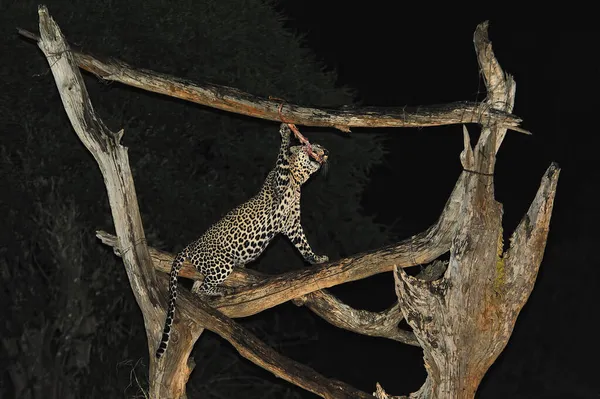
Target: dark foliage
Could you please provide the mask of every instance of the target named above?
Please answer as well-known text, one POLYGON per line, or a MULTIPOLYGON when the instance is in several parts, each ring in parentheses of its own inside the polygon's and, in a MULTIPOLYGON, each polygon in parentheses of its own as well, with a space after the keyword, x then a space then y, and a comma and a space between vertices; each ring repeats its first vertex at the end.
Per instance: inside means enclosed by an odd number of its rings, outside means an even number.
MULTIPOLYGON (((0 178, 1 190, 0 269, 3 282, 0 294, 6 313, 0 328, 0 395, 20 394, 22 398, 131 397, 140 395, 147 384, 147 349, 143 325, 120 260, 94 238, 95 229, 113 230, 111 216, 100 171, 71 129, 43 54, 32 44, 16 36, 15 26, 37 31, 37 3, 30 1, 0 2, 0 53, 11 57, 0 64, 0 130, 0 178)), ((119 58, 137 66, 187 78, 234 86, 258 95, 283 97, 289 101, 318 106, 334 106, 353 103, 351 91, 335 87, 335 74, 325 73, 299 39, 283 29, 281 20, 268 3, 237 0, 199 2, 188 0, 173 3, 161 0, 117 2, 53 1, 45 3, 71 43, 91 53, 119 58)), ((255 193, 275 160, 279 144, 278 124, 228 114, 114 84, 106 84, 88 75, 84 78, 96 109, 112 130, 124 129, 149 245, 177 252, 232 207, 255 193)), ((340 132, 303 130, 309 138, 331 150, 329 175, 316 177, 305 189, 302 219, 313 247, 333 259, 383 244, 387 233, 370 218, 361 214, 360 200, 370 169, 384 156, 378 135, 354 134, 350 138, 340 132)), ((269 378, 268 374, 241 359, 225 342, 207 333, 197 344, 195 355, 198 365, 190 383, 190 393, 201 392, 207 397, 236 397, 235 393, 245 392, 244 397, 299 397, 300 392, 289 385, 269 378)), ((312 317, 306 311, 288 306, 245 321, 254 331, 284 353, 294 353, 294 347, 315 337, 312 317)), ((306 266, 286 240, 278 240, 253 267, 271 273, 306 266)))

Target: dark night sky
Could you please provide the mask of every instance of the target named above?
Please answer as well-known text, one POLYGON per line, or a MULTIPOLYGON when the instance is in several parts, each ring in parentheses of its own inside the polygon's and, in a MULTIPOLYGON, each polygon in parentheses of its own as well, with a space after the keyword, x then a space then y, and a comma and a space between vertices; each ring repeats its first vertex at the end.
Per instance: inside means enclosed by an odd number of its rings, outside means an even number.
MULTIPOLYGON (((455 17, 440 24, 427 17, 389 6, 389 2, 332 2, 302 1, 281 1, 283 11, 290 19, 286 25, 306 35, 306 43, 328 67, 338 71, 340 83, 356 88, 361 102, 366 105, 396 106, 440 103, 461 100, 481 100, 484 95, 472 43, 472 35, 477 23, 490 19, 490 36, 496 55, 504 70, 514 75, 518 86, 514 113, 525 119, 523 126, 533 132, 533 137, 509 132, 499 153, 496 170, 496 197, 504 206, 505 243, 530 204, 545 169, 555 160, 562 168, 547 247, 536 286, 518 321, 508 347, 491 369, 478 394, 482 398, 529 397, 561 397, 584 398, 599 397, 600 389, 592 383, 597 368, 587 360, 588 351, 580 351, 577 342, 595 337, 588 329, 590 312, 596 312, 600 260, 592 251, 599 237, 596 227, 600 221, 597 203, 596 127, 589 124, 589 115, 594 115, 599 65, 586 56, 598 35, 564 22, 560 25, 539 21, 496 19, 484 13, 455 17)), ((422 230, 436 219, 460 171, 458 155, 462 148, 461 126, 423 129, 389 129, 387 162, 373 172, 371 185, 364 197, 365 212, 377 215, 379 221, 387 225, 394 224, 394 231, 402 238, 422 230)), ((422 370, 415 370, 421 354, 407 350, 405 368, 390 364, 389 379, 395 376, 409 385, 412 378, 421 381, 422 370)), ((375 359, 366 355, 361 366, 356 367, 355 379, 375 359)), ((371 280, 373 288, 385 282, 379 275, 371 280)), ((471 127, 471 136, 476 135, 476 127, 471 127)))

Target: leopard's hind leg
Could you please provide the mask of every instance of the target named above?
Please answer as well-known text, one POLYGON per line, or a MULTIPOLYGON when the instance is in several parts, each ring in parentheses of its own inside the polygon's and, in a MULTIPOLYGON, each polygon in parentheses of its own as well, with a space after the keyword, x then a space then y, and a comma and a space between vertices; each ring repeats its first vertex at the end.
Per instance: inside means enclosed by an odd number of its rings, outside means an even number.
POLYGON ((203 296, 223 296, 225 292, 224 288, 219 285, 230 275, 233 270, 233 267, 224 267, 217 271, 210 270, 209 272, 205 274, 204 280, 196 280, 193 285, 191 291, 195 294, 203 296))

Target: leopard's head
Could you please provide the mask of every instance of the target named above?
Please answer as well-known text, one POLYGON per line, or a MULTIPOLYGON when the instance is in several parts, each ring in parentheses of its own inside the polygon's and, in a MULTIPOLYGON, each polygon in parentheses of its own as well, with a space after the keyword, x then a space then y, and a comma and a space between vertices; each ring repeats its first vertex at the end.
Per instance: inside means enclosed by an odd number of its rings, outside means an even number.
POLYGON ((308 180, 310 176, 320 169, 322 165, 326 165, 328 157, 328 151, 320 145, 312 143, 311 146, 312 152, 316 154, 318 158, 320 158, 321 162, 314 159, 309 153, 309 147, 305 145, 302 145, 290 147, 290 170, 292 175, 297 183, 302 184, 308 180))

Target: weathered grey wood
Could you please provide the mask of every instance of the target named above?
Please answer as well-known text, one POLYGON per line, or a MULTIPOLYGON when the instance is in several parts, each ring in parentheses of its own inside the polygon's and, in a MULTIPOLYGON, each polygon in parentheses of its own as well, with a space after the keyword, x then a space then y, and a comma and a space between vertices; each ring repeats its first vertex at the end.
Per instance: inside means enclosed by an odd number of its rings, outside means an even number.
MULTIPOLYGON (((428 378, 419 391, 411 394, 410 398, 473 398, 484 375, 508 342, 518 315, 532 290, 544 251, 559 171, 555 163, 549 167, 529 210, 512 237, 510 249, 504 254, 502 239, 502 207, 494 198, 493 177, 496 153, 507 130, 497 125, 484 125, 477 145, 471 150, 468 134, 465 127, 465 148, 461 155, 461 161, 465 170, 465 195, 458 220, 457 233, 452 243, 448 268, 444 276, 437 281, 425 281, 409 276, 399 268, 395 268, 396 290, 403 314, 423 348, 428 378)), ((481 24, 475 32, 475 46, 488 91, 488 105, 510 112, 514 104, 515 82, 510 76, 504 74, 494 56, 487 35, 487 24, 481 24)), ((381 389, 375 394, 379 398, 392 398, 381 389)))
POLYGON ((403 319, 398 302, 382 312, 374 312, 353 308, 344 303, 326 290, 319 290, 311 293, 298 299, 294 300, 295 304, 305 306, 320 317, 337 327, 350 331, 369 336, 386 338, 414 346, 420 346, 412 332, 401 329, 398 325, 403 319))
MULTIPOLYGON (((75 131, 82 142, 94 157, 103 175, 120 248, 124 248, 122 255, 126 271, 137 302, 142 310, 150 354, 155 351, 154 345, 159 340, 164 318, 164 295, 158 288, 157 281, 148 250, 140 216, 133 179, 128 160, 127 149, 119 143, 124 131, 112 133, 95 113, 79 70, 72 54, 59 28, 44 6, 40 6, 39 11, 40 40, 38 44, 48 61, 63 103, 64 108, 75 131)), ((150 389, 152 397, 170 398, 184 395, 186 383, 192 368, 188 366, 188 357, 193 344, 203 330, 196 320, 191 319, 181 331, 180 336, 185 338, 172 345, 172 356, 166 361, 159 364, 151 359, 150 366, 150 389)))
MULTIPOLYGON (((471 123, 485 124, 494 123, 528 135, 528 131, 519 127, 521 119, 511 114, 484 104, 464 101, 445 104, 410 107, 357 107, 337 109, 314 108, 288 103, 280 99, 267 99, 244 92, 235 88, 206 83, 197 83, 149 70, 136 68, 116 59, 102 60, 94 56, 73 50, 74 57, 80 67, 104 80, 115 81, 145 90, 244 115, 279 122, 283 121, 299 125, 329 127, 349 132, 351 127, 421 127, 471 123)), ((34 40, 38 40, 36 35, 23 29, 18 29, 20 34, 34 40)))
MULTIPOLYGON (((354 309, 341 301, 326 290, 319 290, 294 300, 293 302, 298 305, 303 305, 334 326, 365 335, 386 338, 414 346, 421 346, 413 333, 402 329, 398 325, 404 318, 398 303, 381 312, 372 312, 364 310, 354 309)), ((426 280, 433 280, 439 278, 447 268, 443 262, 436 261, 421 272, 417 277, 426 280)))

